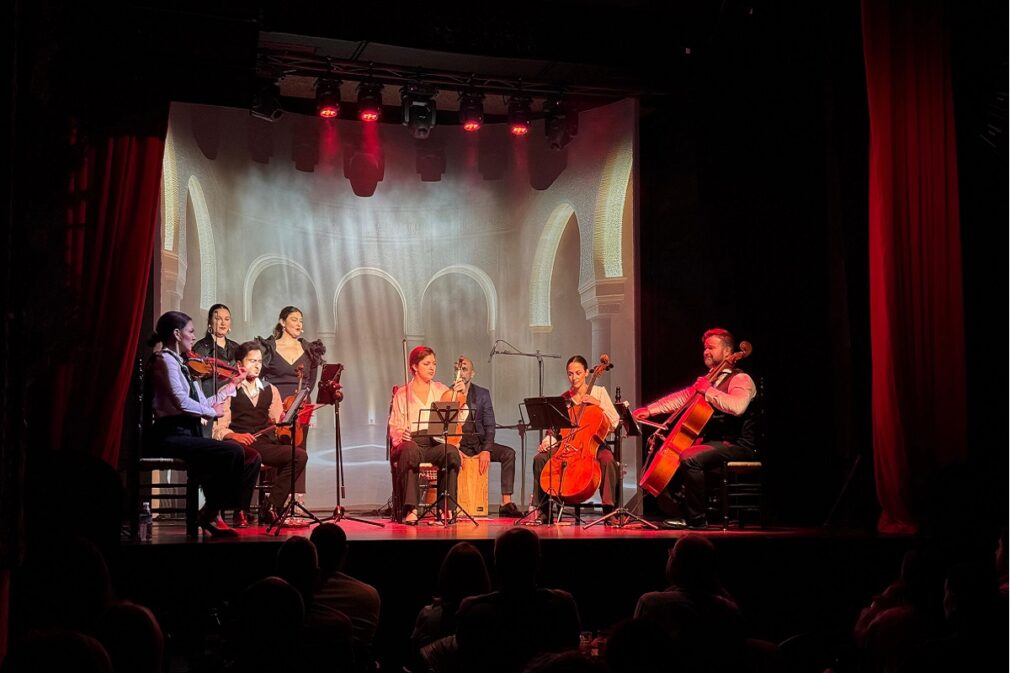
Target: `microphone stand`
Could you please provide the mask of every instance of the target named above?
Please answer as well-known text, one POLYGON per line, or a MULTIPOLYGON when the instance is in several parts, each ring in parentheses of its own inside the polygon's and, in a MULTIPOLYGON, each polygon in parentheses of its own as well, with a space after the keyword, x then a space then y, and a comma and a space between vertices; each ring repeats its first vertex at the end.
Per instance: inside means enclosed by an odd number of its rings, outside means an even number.
POLYGON ((383 523, 355 517, 346 514, 345 509, 341 503, 341 499, 346 496, 343 469, 342 442, 341 437, 339 407, 344 396, 331 381, 326 383, 321 382, 317 396, 317 403, 332 403, 334 412, 335 450, 335 459, 336 503, 332 516, 325 518, 322 522, 339 522, 344 519, 380 527, 384 527, 383 523))
MULTIPOLYGON (((539 382, 538 389, 538 396, 543 398, 544 365, 543 358, 553 358, 558 359, 562 356, 558 354, 545 354, 538 350, 532 353, 520 352, 503 339, 496 341, 489 358, 489 362, 494 355, 502 355, 532 357, 537 358, 538 368, 538 378, 539 382), (515 350, 510 351, 497 349, 497 343, 504 343, 515 350)), ((540 441, 543 441, 544 430, 540 429, 540 441)))

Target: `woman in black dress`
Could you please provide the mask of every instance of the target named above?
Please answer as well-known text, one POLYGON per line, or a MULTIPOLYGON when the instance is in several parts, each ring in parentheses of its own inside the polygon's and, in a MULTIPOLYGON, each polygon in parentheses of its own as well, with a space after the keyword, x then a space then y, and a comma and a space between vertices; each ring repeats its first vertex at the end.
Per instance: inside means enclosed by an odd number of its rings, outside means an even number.
MULTIPOLYGON (((281 396, 285 400, 296 393, 301 377, 301 387, 311 390, 315 386, 325 350, 325 346, 318 340, 309 343, 302 335, 304 331, 303 315, 299 307, 287 306, 281 310, 271 336, 266 339, 259 339, 263 349, 263 363, 261 376, 264 381, 277 387, 281 396)), ((305 493, 305 471, 297 479, 295 487, 296 493, 305 493)), ((305 450, 309 427, 305 426, 302 433, 302 443, 297 447, 305 450)))

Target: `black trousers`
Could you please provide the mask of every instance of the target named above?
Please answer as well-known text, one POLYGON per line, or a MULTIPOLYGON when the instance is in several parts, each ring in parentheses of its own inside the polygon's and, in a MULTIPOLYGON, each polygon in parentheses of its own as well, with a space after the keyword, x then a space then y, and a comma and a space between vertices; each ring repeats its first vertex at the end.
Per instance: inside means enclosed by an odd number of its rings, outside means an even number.
MULTIPOLYGON (((491 462, 496 462, 501 464, 501 493, 504 495, 511 495, 514 489, 515 471, 515 451, 510 447, 493 442, 490 452, 490 456, 491 462)), ((480 445, 460 445, 460 452, 470 456, 476 456, 481 452, 482 448, 480 445)))
MULTIPOLYGON (((613 507, 615 503, 616 490, 618 483, 618 465, 611 450, 601 447, 596 454, 596 460, 600 463, 601 473, 600 495, 602 504, 606 507, 613 507)), ((538 452, 534 458, 534 466, 533 471, 535 504, 542 508, 546 505, 547 497, 540 484, 540 476, 559 446, 555 445, 548 451, 538 452)))
POLYGON ((290 492, 292 474, 295 480, 295 493, 305 493, 305 469, 308 459, 308 455, 304 448, 296 447, 294 466, 292 463, 291 444, 276 443, 264 438, 260 438, 250 447, 261 455, 262 463, 276 469, 277 474, 274 480, 274 487, 270 495, 271 504, 278 510, 282 508, 290 492))
POLYGON ((426 436, 419 436, 413 440, 402 443, 399 447, 393 447, 390 458, 396 466, 397 478, 405 507, 416 507, 418 503, 418 473, 421 462, 428 462, 444 469, 446 491, 453 498, 457 498, 457 481, 461 462, 458 449, 452 446, 445 446, 426 436))
POLYGON ((244 448, 233 442, 221 441, 203 437, 199 419, 185 416, 158 419, 154 426, 154 444, 161 455, 184 460, 197 477, 203 489, 206 501, 206 509, 214 511, 242 506, 243 493, 254 488, 260 469, 260 459, 246 462, 244 448))
POLYGON ((724 461, 752 460, 756 455, 753 450, 736 444, 719 441, 712 441, 705 444, 693 445, 681 453, 681 464, 667 488, 673 493, 682 488, 684 497, 682 507, 684 518, 690 523, 700 523, 706 518, 705 489, 705 471, 721 466, 724 461))

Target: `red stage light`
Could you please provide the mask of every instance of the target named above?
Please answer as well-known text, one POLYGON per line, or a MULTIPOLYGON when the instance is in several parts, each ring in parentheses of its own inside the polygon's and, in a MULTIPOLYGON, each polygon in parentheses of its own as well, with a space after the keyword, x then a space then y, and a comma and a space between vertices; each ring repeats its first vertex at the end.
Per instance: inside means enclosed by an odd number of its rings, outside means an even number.
POLYGON ((378 113, 372 110, 362 110, 359 114, 359 119, 364 122, 374 122, 378 121, 379 117, 378 113))
POLYGON ((481 129, 481 123, 474 121, 470 121, 463 124, 463 129, 468 132, 475 132, 481 129))
POLYGON ((529 128, 528 124, 515 124, 510 127, 511 135, 518 136, 524 136, 529 133, 529 128))
POLYGON ((339 108, 334 106, 323 106, 318 110, 318 114, 321 118, 328 119, 334 118, 338 116, 339 112, 339 108))

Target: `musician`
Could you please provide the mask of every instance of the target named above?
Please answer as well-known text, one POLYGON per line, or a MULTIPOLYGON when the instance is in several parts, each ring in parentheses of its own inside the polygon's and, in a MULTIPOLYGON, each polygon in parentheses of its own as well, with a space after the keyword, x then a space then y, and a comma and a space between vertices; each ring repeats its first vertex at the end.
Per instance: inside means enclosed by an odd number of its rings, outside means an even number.
MULTIPOLYGON (((424 345, 413 348, 408 357, 409 366, 413 376, 408 384, 397 389, 393 396, 388 424, 388 430, 392 445, 391 459, 396 465, 396 476, 404 503, 403 523, 416 524, 418 517, 418 474, 421 462, 429 462, 445 470, 445 487, 452 498, 456 499, 458 473, 461 463, 458 450, 451 445, 447 446, 432 436, 424 434, 430 420, 428 411, 450 388, 434 379, 437 367, 435 351, 424 345)), ((453 391, 463 393, 466 387, 461 379, 454 384, 453 391)), ((454 513, 443 513, 451 518, 454 513)))
MULTIPOLYGON (((306 450, 296 447, 293 464, 290 444, 281 442, 272 428, 283 416, 282 398, 278 388, 272 384, 265 384, 260 377, 262 366, 262 350, 259 342, 252 341, 241 344, 234 355, 246 373, 245 378, 238 386, 237 395, 224 401, 221 417, 214 426, 214 439, 235 442, 246 448, 247 453, 257 454, 263 463, 278 470, 270 497, 270 503, 274 512, 281 512, 290 490, 292 473, 296 480, 303 474, 308 458, 306 450)), ((241 511, 248 512, 254 492, 250 489, 242 494, 241 511)), ((245 518, 236 515, 237 520, 245 518)))
POLYGON ((501 463, 501 483, 502 503, 499 509, 499 517, 519 518, 522 514, 511 498, 513 492, 515 469, 515 452, 512 448, 494 442, 496 423, 490 392, 486 389, 472 382, 472 378, 476 373, 471 359, 461 355, 458 361, 460 377, 465 387, 465 406, 469 411, 469 417, 463 427, 464 434, 460 442, 459 451, 469 456, 477 456, 480 475, 486 474, 491 462, 501 463))
POLYGON ((153 444, 162 456, 182 458, 199 477, 207 501, 198 516, 198 524, 212 537, 234 536, 235 532, 217 520, 220 509, 238 506, 243 492, 254 487, 260 466, 259 461, 245 462, 242 448, 238 444, 202 437, 200 419, 214 419, 220 415, 222 402, 235 394, 237 385, 245 376, 243 371, 208 400, 189 372, 181 355, 190 351, 196 339, 193 323, 187 314, 171 310, 159 318, 155 332, 148 341, 150 346, 159 343, 163 346, 152 358, 149 374, 152 386, 153 444))
MULTIPOLYGON (((218 303, 213 305, 208 311, 206 335, 194 344, 193 351, 201 357, 207 357, 233 364, 237 361, 235 354, 239 344, 227 337, 231 330, 231 311, 226 305, 218 303)), ((214 374, 205 375, 201 382, 205 395, 210 396, 216 392, 215 387, 214 374)), ((216 383, 219 388, 228 382, 226 377, 218 374, 216 383)))
MULTIPOLYGON (((327 348, 318 340, 309 343, 302 335, 304 331, 303 312, 295 306, 286 306, 281 311, 270 338, 258 340, 262 348, 263 361, 261 375, 264 381, 277 387, 282 399, 286 399, 296 394, 301 377, 301 386, 310 390, 316 385, 318 371, 327 348)), ((305 494, 305 475, 303 471, 296 480, 296 494, 305 494)), ((302 440, 298 448, 306 449, 309 427, 302 426, 302 440)))
MULTIPOLYGON (((706 527, 705 486, 705 470, 721 465, 725 461, 752 460, 755 456, 757 437, 754 408, 751 404, 758 392, 751 376, 735 368, 726 372, 713 385, 704 377, 699 377, 692 386, 670 394, 632 413, 636 418, 645 419, 658 414, 674 413, 682 409, 698 392, 713 407, 714 413, 696 443, 680 454, 680 465, 667 490, 673 493, 683 487, 683 518, 670 519, 664 522, 667 527, 700 529, 706 527)), ((733 353, 736 345, 733 335, 725 329, 715 328, 705 332, 702 338, 704 364, 709 370, 719 365, 733 353)))
MULTIPOLYGON (((607 391, 603 386, 595 385, 589 391, 586 379, 590 369, 585 358, 580 355, 574 355, 567 362, 567 375, 571 387, 561 395, 572 405, 586 404, 600 406, 609 422, 608 433, 618 426, 619 415, 611 400, 607 391)), ((619 484, 618 467, 611 450, 602 444, 597 450, 595 460, 599 462, 601 470, 600 492, 604 514, 612 512, 614 508, 616 489, 619 484)), ((540 483, 540 475, 557 449, 557 440, 549 431, 539 446, 533 468, 535 497, 541 512, 540 517, 541 523, 548 520, 550 502, 540 483)))
POLYGON ((297 307, 287 306, 282 309, 271 336, 266 339, 260 339, 263 350, 262 376, 264 380, 276 386, 284 398, 296 393, 299 381, 299 368, 301 368, 302 387, 312 389, 316 383, 318 369, 326 350, 321 341, 308 342, 302 335, 304 331, 303 313, 297 307))

